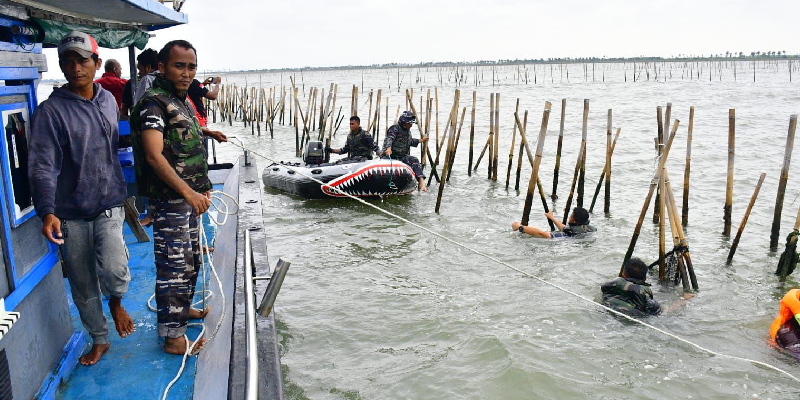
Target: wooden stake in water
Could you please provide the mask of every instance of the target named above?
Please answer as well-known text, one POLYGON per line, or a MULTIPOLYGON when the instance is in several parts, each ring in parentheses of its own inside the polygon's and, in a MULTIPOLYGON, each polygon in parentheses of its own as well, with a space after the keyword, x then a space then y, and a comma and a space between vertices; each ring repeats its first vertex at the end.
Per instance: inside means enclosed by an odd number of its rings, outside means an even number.
MULTIPOLYGON (((589 99, 584 99, 584 107, 582 129, 582 157, 580 157, 580 171, 578 179, 577 196, 577 207, 583 207, 584 193, 585 169, 585 160, 587 152, 586 150, 586 146, 588 131, 589 99)), ((565 213, 565 218, 567 217, 565 213)))
POLYGON ((622 275, 622 267, 631 258, 640 233, 643 222, 653 196, 656 187, 660 181, 662 172, 672 144, 676 134, 677 129, 679 125, 680 120, 676 120, 671 133, 663 150, 662 156, 660 157, 659 164, 656 170, 656 175, 652 181, 636 226, 627 251, 622 263, 619 274, 622 275))
POLYGON ((492 179, 492 173, 493 169, 492 164, 494 159, 493 154, 494 149, 495 123, 494 121, 495 117, 495 93, 490 93, 490 117, 489 130, 488 153, 488 179, 492 179))
MULTIPOLYGON (((606 160, 605 173, 606 171, 605 182, 604 213, 610 213, 610 202, 611 194, 610 190, 611 176, 612 133, 612 109, 608 109, 607 132, 607 139, 606 160)), ((594 70, 594 63, 593 68, 594 70)))
MULTIPOLYGON (((526 138, 527 116, 527 110, 525 113, 523 125, 520 125, 518 113, 514 114, 515 123, 519 131, 521 139, 521 149, 518 164, 518 176, 519 174, 519 168, 521 167, 522 159, 522 149, 524 149, 532 169, 534 165, 534 157, 529 146, 529 144, 526 138)), ((537 180, 536 184, 540 195, 540 199, 542 203, 544 212, 549 213, 550 212, 541 181, 537 176, 537 180)), ((552 232, 556 229, 554 222, 548 218, 546 218, 552 232)), ((543 123, 546 129, 547 120, 546 122, 543 114, 543 123)), ((544 112, 547 113, 549 118, 549 110, 544 112)))
POLYGON ((764 180, 766 175, 765 173, 761 173, 760 177, 752 196, 751 199, 738 230, 732 245, 727 258, 727 262, 730 263, 736 251, 740 239, 750 214, 760 190, 762 184, 764 180))
POLYGON ((542 156, 546 133, 547 125, 551 108, 551 103, 546 101, 543 116, 541 129, 539 134, 535 159, 527 193, 521 221, 522 225, 528 225, 534 190, 538 181, 538 174, 542 156))
POLYGON ((500 93, 496 93, 495 95, 494 124, 495 122, 494 131, 493 159, 492 166, 492 180, 497 182, 498 172, 498 162, 500 149, 499 146, 499 139, 500 135, 499 132, 500 125, 499 121, 500 111, 499 113, 500 105, 500 93))
MULTIPOLYGON (((517 127, 514 123, 512 137, 512 142, 510 148, 508 159, 508 164, 506 182, 505 188, 508 189, 509 185, 510 177, 511 170, 513 165, 513 156, 515 148, 515 140, 517 133, 517 127)), ((515 114, 517 114, 519 110, 519 98, 517 98, 515 110, 515 114)))
MULTIPOLYGON (((523 151, 526 141, 523 139, 520 144, 518 159, 515 181, 515 190, 519 190, 521 171, 523 151)), ((524 116, 524 121, 522 127, 519 126, 519 122, 517 114, 515 116, 515 123, 518 127, 518 129, 521 133, 521 139, 524 138, 524 132, 527 126, 527 116, 529 112, 525 111, 524 116)))
POLYGON ((470 139, 469 151, 468 172, 468 176, 471 176, 472 172, 473 152, 474 141, 475 125, 476 101, 476 91, 473 91, 473 103, 471 113, 470 139))
POLYGON ((664 168, 665 192, 666 199, 665 203, 667 211, 673 231, 677 233, 678 237, 678 244, 684 247, 682 257, 678 257, 678 265, 683 287, 685 291, 689 290, 689 282, 691 282, 691 287, 695 290, 699 289, 686 239, 682 227, 677 221, 678 212, 676 203, 672 189, 667 167, 664 168))
MULTIPOLYGON (((460 94, 460 90, 456 89, 455 94, 452 117, 448 122, 448 126, 451 132, 447 141, 447 150, 445 156, 444 165, 442 169, 442 178, 439 183, 435 212, 438 214, 440 208, 442 195, 446 182, 446 178, 449 172, 448 169, 450 166, 450 155, 453 150, 456 125, 458 121, 458 115, 457 111, 460 94)), ((462 123, 466 111, 465 107, 462 116, 462 123)), ((431 165, 432 169, 435 169, 435 165, 431 165)))
POLYGON ((557 148, 556 158, 554 170, 553 187, 551 197, 554 200, 558 198, 557 193, 558 180, 559 174, 560 160, 561 156, 565 121, 565 117, 566 99, 564 98, 561 103, 561 116, 558 141, 557 148))
POLYGON ((694 106, 690 106, 690 111, 688 127, 686 161, 684 173, 682 205, 682 225, 685 226, 688 224, 689 196, 691 156, 691 147, 693 128, 694 106))
POLYGON ((735 109, 729 109, 729 124, 728 147, 728 166, 727 173, 726 196, 724 211, 724 224, 723 235, 729 236, 731 229, 731 218, 734 178, 733 180, 734 166, 735 140, 735 109))
POLYGON ((794 143, 794 139, 797 122, 797 114, 790 116, 790 123, 784 155, 783 164, 780 176, 776 201, 770 239, 770 250, 776 252, 780 235, 780 226, 782 210, 784 201, 785 191, 788 179, 788 175, 794 143))
MULTIPOLYGON (((657 130, 658 134, 655 142, 656 152, 659 157, 662 154, 663 148, 662 146, 664 142, 664 132, 670 132, 664 129, 664 122, 662 118, 662 107, 657 105, 657 130)), ((658 186, 655 193, 655 198, 653 214, 653 223, 658 224, 660 220, 662 212, 660 198, 661 188, 658 186)))
MULTIPOLYGON (((605 176, 605 169, 604 169, 598 181, 592 200, 589 211, 591 214, 595 205, 601 189, 604 182, 605 176)), ((617 141, 621 131, 621 128, 617 128, 617 131, 611 146, 611 157, 613 155, 617 141)))

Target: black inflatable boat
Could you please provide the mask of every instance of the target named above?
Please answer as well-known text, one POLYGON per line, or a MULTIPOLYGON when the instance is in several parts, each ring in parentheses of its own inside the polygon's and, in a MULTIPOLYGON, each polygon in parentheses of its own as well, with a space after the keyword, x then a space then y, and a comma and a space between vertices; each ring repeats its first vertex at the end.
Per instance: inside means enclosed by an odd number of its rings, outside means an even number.
POLYGON ((343 160, 335 163, 324 163, 324 153, 321 142, 309 142, 303 158, 306 164, 281 162, 267 166, 261 175, 265 186, 296 194, 308 199, 338 197, 347 197, 339 191, 342 191, 353 196, 364 197, 381 197, 412 193, 417 187, 417 179, 412 169, 407 165, 397 160, 385 159, 362 161, 343 160), (322 185, 310 178, 326 183, 322 185))

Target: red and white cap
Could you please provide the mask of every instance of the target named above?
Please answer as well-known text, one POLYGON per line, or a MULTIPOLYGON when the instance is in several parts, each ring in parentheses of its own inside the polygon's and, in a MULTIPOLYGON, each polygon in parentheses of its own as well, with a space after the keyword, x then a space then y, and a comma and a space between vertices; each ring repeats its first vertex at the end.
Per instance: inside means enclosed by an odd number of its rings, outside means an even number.
POLYGON ((90 58, 93 54, 99 56, 97 42, 89 35, 82 32, 73 30, 61 39, 58 45, 58 55, 61 56, 68 51, 74 51, 84 58, 90 58))

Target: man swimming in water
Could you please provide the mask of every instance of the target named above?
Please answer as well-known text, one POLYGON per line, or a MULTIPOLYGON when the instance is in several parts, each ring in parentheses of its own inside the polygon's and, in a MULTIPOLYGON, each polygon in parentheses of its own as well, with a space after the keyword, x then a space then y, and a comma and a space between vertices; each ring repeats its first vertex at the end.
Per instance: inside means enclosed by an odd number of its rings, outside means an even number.
POLYGON ((516 221, 512 223, 512 230, 542 238, 547 238, 570 237, 587 233, 596 232, 595 228, 589 224, 589 214, 587 210, 581 207, 575 207, 572 212, 568 221, 568 225, 564 225, 554 217, 553 212, 546 213, 545 216, 555 224, 559 231, 550 232, 538 228, 522 225, 516 221))
POLYGON ((662 309, 661 305, 653 299, 653 294, 650 288, 650 284, 646 283, 648 267, 640 258, 631 258, 623 267, 622 276, 613 279, 601 285, 602 297, 602 304, 630 316, 645 316, 671 312, 684 305, 686 299, 693 297, 693 294, 687 292, 683 294, 683 299, 662 309))

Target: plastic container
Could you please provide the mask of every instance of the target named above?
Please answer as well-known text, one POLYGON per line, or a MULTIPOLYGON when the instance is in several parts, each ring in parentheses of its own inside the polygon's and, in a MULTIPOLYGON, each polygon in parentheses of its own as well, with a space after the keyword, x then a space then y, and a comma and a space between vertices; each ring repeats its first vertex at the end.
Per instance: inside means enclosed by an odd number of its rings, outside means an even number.
POLYGON ((132 146, 127 148, 122 148, 118 149, 118 156, 121 166, 130 166, 134 165, 134 158, 132 146))

